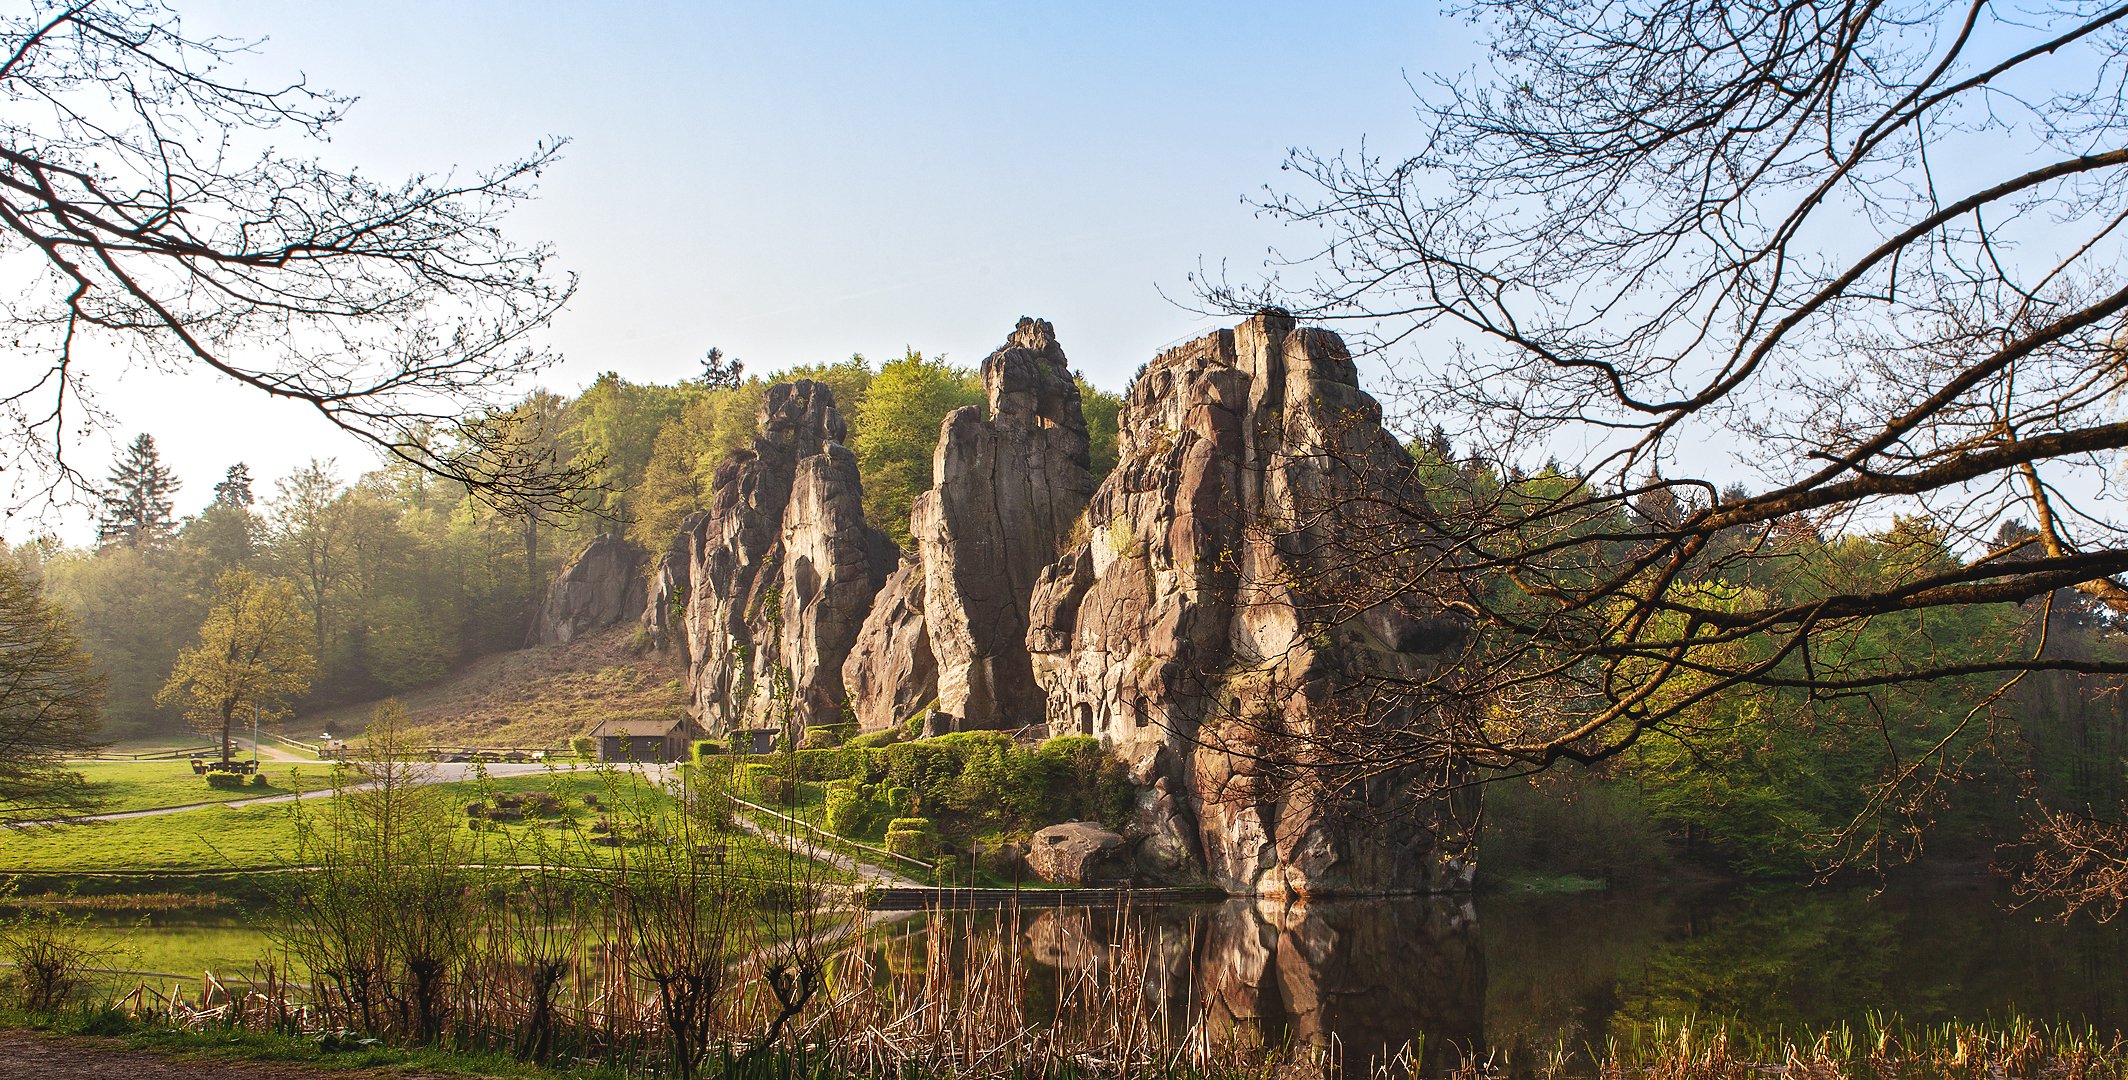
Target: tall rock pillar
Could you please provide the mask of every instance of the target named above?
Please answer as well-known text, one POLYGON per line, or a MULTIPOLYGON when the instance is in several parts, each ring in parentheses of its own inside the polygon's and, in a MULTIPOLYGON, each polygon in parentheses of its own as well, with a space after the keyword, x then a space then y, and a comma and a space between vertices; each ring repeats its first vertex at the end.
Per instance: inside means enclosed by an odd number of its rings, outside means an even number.
POLYGON ((1042 723, 1047 712, 1025 647, 1030 603, 1037 581, 1077 519, 1093 489, 1087 428, 1075 379, 1049 322, 1023 317, 1005 344, 984 359, 981 370, 987 392, 987 410, 968 406, 946 416, 933 460, 934 487, 915 499, 910 526, 916 549, 914 563, 897 573, 871 614, 844 676, 855 710, 866 729, 884 728, 934 699, 942 727, 958 730, 1015 728, 1042 723))
POLYGON ((690 710, 711 732, 743 727, 840 723, 845 713, 841 669, 872 601, 899 557, 892 541, 863 522, 858 471, 854 456, 843 444, 846 428, 827 385, 804 380, 769 388, 751 448, 729 454, 713 475, 708 511, 690 518, 679 542, 689 551, 685 634, 690 662, 690 710))
POLYGON ((1466 633, 1460 619, 1420 587, 1436 565, 1423 490, 1336 335, 1270 312, 1158 356, 1134 381, 1120 418, 1119 464, 1091 499, 1082 528, 1034 590, 1028 640, 1034 671, 1047 696, 1052 731, 1096 734, 1126 763, 1140 789, 1140 863, 1182 876, 1199 871, 1233 893, 1421 892, 1468 887, 1468 822, 1454 799, 1429 795, 1413 769, 1371 758, 1410 731, 1458 721, 1396 688, 1423 687, 1466 633))

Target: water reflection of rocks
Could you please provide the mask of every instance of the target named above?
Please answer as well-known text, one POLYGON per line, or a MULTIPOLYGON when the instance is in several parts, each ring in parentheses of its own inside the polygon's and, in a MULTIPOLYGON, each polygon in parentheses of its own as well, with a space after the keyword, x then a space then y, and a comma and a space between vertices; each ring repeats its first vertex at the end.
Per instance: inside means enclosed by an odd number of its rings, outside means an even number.
POLYGON ((1467 1048, 1483 1046, 1485 974, 1473 909, 1466 895, 1385 900, 1304 902, 1233 900, 1214 907, 1160 908, 1125 914, 1105 910, 1060 909, 1027 916, 1022 937, 1033 960, 1044 966, 1081 973, 1096 969, 1143 973, 1146 1001, 1160 1003, 1169 1032, 1179 1037, 1200 1023, 1205 1036, 1256 1047, 1289 1045, 1333 1053, 1353 1072, 1414 1043, 1423 1072, 1454 1066, 1467 1048), (1121 959, 1135 947, 1150 954, 1137 962, 1121 959))

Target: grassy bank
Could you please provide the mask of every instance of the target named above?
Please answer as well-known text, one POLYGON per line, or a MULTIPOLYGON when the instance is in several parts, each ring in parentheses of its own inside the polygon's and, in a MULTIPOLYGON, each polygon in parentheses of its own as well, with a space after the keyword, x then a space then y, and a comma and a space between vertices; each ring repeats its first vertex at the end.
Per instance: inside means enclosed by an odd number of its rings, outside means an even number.
POLYGON ((181 761, 87 762, 68 766, 87 780, 91 794, 99 801, 98 811, 108 813, 225 802, 322 789, 330 784, 329 764, 261 762, 258 779, 264 782, 236 788, 210 788, 204 778, 193 773, 187 761, 181 761))
MULTIPOLYGON (((288 866, 296 853, 298 815, 321 813, 321 800, 234 807, 213 805, 168 814, 0 833, 0 867, 22 874, 173 874, 270 870, 288 866)), ((446 782, 431 786, 445 798, 461 807, 491 809, 511 796, 552 795, 552 813, 466 817, 467 827, 477 831, 481 861, 504 866, 527 860, 527 849, 564 847, 576 858, 607 862, 624 855, 626 844, 576 843, 601 839, 600 823, 618 803, 655 814, 669 808, 671 796, 636 775, 595 770, 557 771, 535 775, 446 782)), ((782 860, 781 847, 744 837, 735 840, 737 854, 745 860, 782 860)))

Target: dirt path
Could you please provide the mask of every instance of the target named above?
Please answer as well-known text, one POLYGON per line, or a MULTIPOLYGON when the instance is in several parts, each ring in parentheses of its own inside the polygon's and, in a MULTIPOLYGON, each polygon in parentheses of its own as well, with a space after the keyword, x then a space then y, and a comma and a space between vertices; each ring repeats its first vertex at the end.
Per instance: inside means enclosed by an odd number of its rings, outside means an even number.
POLYGON ((441 1080, 441 1074, 379 1069, 327 1069, 295 1064, 260 1062, 214 1062, 163 1057, 151 1052, 125 1048, 115 1040, 51 1036, 22 1030, 0 1030, 0 1075, 51 1080, 315 1080, 389 1076, 397 1080, 441 1080))

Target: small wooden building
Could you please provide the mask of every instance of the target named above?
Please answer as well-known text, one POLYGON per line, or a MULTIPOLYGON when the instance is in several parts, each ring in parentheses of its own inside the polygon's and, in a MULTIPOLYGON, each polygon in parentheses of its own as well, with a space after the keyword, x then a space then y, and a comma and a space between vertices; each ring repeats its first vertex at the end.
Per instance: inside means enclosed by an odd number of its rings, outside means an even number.
POLYGON ((598 760, 605 762, 670 762, 688 760, 693 741, 702 737, 702 728, 684 715, 665 719, 630 719, 604 721, 589 732, 596 743, 598 760))

